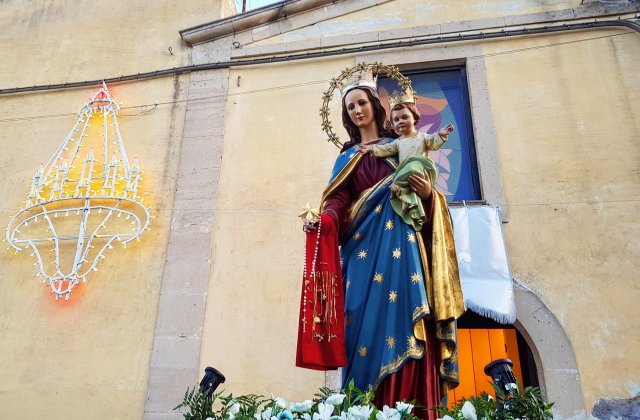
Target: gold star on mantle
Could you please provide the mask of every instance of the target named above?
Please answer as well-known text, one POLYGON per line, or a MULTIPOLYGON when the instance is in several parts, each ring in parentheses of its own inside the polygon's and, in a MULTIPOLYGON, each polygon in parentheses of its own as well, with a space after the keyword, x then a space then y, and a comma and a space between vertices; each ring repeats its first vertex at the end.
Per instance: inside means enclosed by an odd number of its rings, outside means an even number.
POLYGON ((415 234, 411 233, 408 233, 407 236, 408 241, 412 243, 415 243, 416 239, 415 234))
POLYGON ((397 297, 398 297, 397 291, 393 290, 389 293, 389 301, 390 303, 394 303, 397 301, 397 297))
POLYGON ((360 232, 356 232, 353 237, 356 241, 362 238, 362 234, 360 232))
POLYGON ((383 279, 383 275, 380 273, 376 273, 373 278, 374 281, 380 283, 382 283, 383 279))
POLYGON ((361 346, 358 350, 358 352, 361 357, 365 357, 367 354, 367 348, 365 346, 361 346))
POLYGON ((395 339, 393 337, 389 336, 386 338, 386 342, 390 350, 391 349, 395 346, 395 339))
POLYGON ((416 272, 411 275, 411 281, 415 284, 416 284, 422 280, 422 276, 418 273, 416 272))
POLYGON ((364 260, 367 256, 367 251, 365 249, 361 249, 358 253, 358 258, 364 260))
POLYGON ((350 280, 347 280, 346 283, 346 288, 349 289, 351 284, 350 280))
POLYGON ((382 205, 378 205, 374 210, 376 213, 381 213, 382 209, 382 205))
POLYGON ((392 230, 394 226, 393 222, 390 218, 385 224, 385 229, 388 230, 392 230))
POLYGON ((392 257, 395 259, 400 259, 401 257, 401 252, 400 248, 394 248, 392 252, 392 257))
POLYGON ((302 218, 303 219, 311 221, 312 220, 317 219, 320 217, 319 210, 316 208, 311 208, 310 204, 308 201, 305 206, 300 206, 300 211, 298 217, 302 218))

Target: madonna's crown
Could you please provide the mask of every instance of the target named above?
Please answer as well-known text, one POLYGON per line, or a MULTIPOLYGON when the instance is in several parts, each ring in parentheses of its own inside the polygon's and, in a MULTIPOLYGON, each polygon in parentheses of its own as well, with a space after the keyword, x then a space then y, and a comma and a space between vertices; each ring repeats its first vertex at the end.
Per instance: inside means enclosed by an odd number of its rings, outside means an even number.
POLYGON ((344 78, 337 83, 343 98, 349 91, 355 88, 362 87, 371 88, 375 94, 376 93, 377 85, 377 75, 374 75, 371 66, 367 66, 366 68, 358 67, 350 69, 351 71, 346 74, 344 78))
POLYGON ((411 103, 415 104, 416 93, 411 88, 403 92, 394 91, 388 98, 389 102, 390 109, 392 109, 397 105, 403 103, 411 103))

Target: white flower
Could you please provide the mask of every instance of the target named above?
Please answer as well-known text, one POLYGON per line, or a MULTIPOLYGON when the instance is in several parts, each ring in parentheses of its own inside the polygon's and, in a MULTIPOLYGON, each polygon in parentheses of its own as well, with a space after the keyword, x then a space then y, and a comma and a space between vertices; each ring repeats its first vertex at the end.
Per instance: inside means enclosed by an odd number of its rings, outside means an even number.
POLYGON ((517 384, 515 383, 508 383, 506 384, 505 385, 505 389, 508 391, 514 389, 514 390, 517 389, 517 384))
POLYGON ((265 420, 269 420, 271 417, 272 412, 272 408, 270 407, 266 409, 262 412, 262 419, 265 420))
POLYGON ((233 420, 235 419, 235 415, 239 412, 240 408, 240 405, 236 402, 232 402, 228 407, 227 411, 229 420, 233 420))
POLYGON ((477 420, 476 409, 472 404, 471 402, 467 401, 466 400, 461 409, 461 411, 465 419, 466 420, 477 420))
POLYGON ((404 414, 410 413, 414 406, 412 404, 401 402, 396 402, 396 409, 403 414, 404 414))
POLYGON ((392 409, 385 405, 382 411, 378 411, 376 414, 376 420, 398 420, 402 417, 401 416, 400 412, 396 409, 392 409))
POLYGON ((318 406, 318 413, 314 413, 313 416, 313 420, 329 420, 331 416, 334 409, 334 406, 329 404, 319 403, 318 406))
POLYGON ((454 419, 448 415, 445 415, 444 417, 437 419, 440 420, 456 420, 454 419))
POLYGON ((345 395, 341 394, 333 394, 326 398, 325 404, 330 404, 336 406, 342 404, 343 401, 345 397, 345 395))
POLYGON ((368 420, 371 415, 373 411, 373 407, 367 406, 353 406, 349 408, 348 413, 356 420, 368 420))
POLYGON ((311 416, 308 413, 304 413, 303 415, 303 419, 306 420, 311 420, 311 416))
POLYGON ((333 418, 335 419, 332 420, 353 420, 353 416, 343 411, 339 414, 341 415, 333 418))
POLYGON ((240 409, 240 405, 236 402, 235 402, 229 407, 228 412, 234 415, 238 413, 240 409))
POLYGON ((292 403, 291 406, 291 411, 294 412, 304 412, 310 410, 312 406, 313 402, 310 400, 305 400, 304 402, 298 403, 292 403))

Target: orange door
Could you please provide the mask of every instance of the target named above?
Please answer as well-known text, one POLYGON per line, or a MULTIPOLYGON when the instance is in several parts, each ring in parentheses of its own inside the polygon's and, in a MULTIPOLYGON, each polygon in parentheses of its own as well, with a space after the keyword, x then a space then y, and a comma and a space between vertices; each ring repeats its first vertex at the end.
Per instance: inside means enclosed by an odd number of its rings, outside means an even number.
POLYGON ((449 393, 449 408, 454 405, 463 398, 468 398, 485 392, 495 397, 491 378, 484 373, 484 367, 492 361, 508 357, 513 363, 513 371, 518 380, 522 385, 522 377, 516 333, 516 329, 458 329, 458 357, 460 380, 460 385, 449 393))

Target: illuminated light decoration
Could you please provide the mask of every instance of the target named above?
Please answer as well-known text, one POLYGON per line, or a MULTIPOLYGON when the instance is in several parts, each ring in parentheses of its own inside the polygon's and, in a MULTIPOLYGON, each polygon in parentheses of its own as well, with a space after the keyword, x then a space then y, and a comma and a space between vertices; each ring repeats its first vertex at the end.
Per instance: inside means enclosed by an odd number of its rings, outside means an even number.
POLYGON ((58 301, 62 297, 68 301, 74 287, 86 278, 91 271, 98 271, 97 264, 105 258, 104 252, 113 248, 112 243, 115 239, 126 248, 126 244, 138 239, 145 230, 149 230, 150 210, 142 204, 140 185, 142 172, 136 159, 131 164, 127 155, 119 128, 117 117, 120 106, 111 96, 104 81, 101 87, 78 111, 75 124, 49 160, 38 168, 32 177, 24 207, 11 217, 6 230, 6 241, 17 253, 24 249, 31 249, 39 271, 36 276, 43 276, 43 284, 48 285, 58 301), (42 255, 50 255, 45 260, 42 255))

